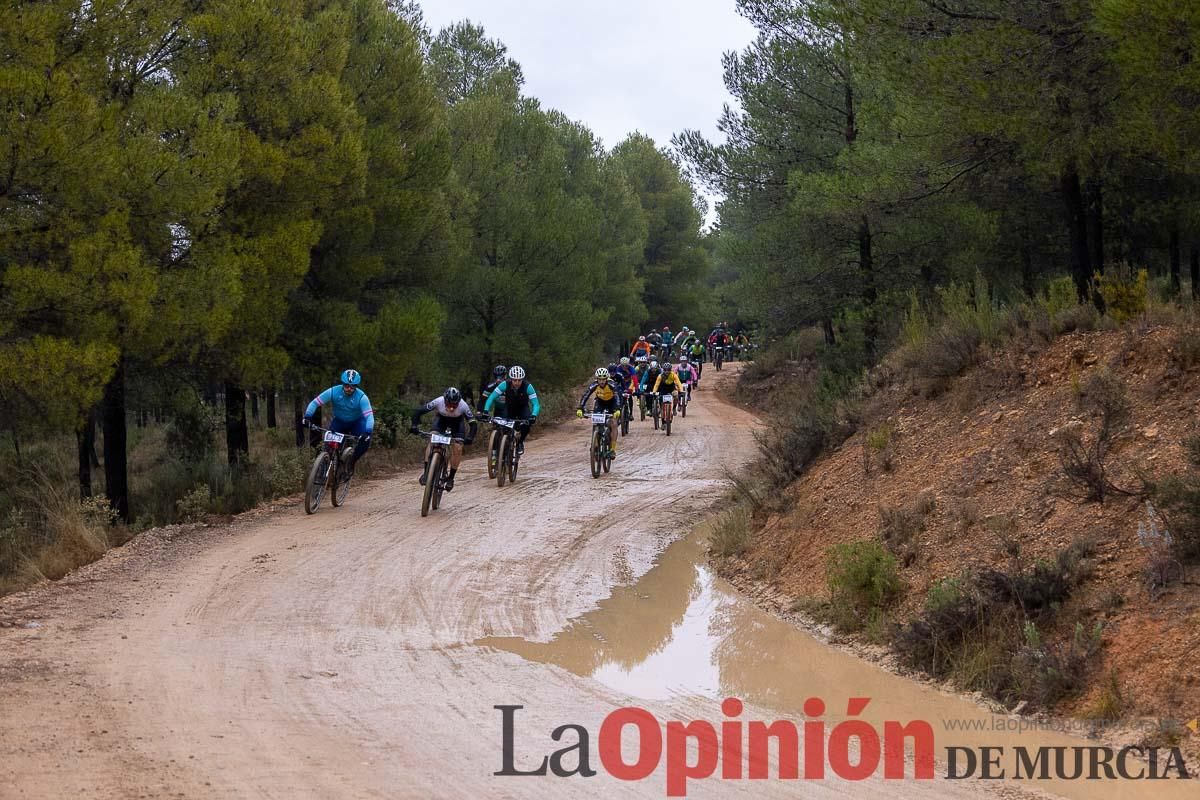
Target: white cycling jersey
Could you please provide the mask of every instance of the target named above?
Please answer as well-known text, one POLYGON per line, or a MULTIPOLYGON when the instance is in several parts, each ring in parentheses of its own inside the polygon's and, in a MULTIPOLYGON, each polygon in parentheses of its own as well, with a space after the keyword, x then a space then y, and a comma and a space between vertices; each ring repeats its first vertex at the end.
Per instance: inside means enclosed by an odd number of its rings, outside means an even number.
POLYGON ((433 411, 445 418, 452 418, 465 417, 469 419, 473 419, 474 415, 470 405, 464 400, 460 400, 456 408, 449 409, 443 397, 439 396, 425 405, 422 410, 425 412, 433 411))

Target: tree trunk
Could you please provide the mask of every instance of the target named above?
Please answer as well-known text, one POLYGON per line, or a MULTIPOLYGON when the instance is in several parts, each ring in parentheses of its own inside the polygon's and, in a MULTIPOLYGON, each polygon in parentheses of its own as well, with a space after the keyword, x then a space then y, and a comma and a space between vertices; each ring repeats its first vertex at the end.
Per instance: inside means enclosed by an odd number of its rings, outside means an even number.
POLYGON ((878 334, 875 309, 877 294, 873 264, 872 235, 869 221, 864 217, 859 228, 858 236, 859 248, 859 266, 862 282, 861 298, 864 304, 864 334, 867 360, 872 363, 875 357, 878 334))
POLYGON ((95 456, 94 450, 95 440, 95 422, 94 411, 88 410, 77 431, 78 480, 81 498, 88 498, 92 496, 92 460, 95 456))
POLYGON ((293 399, 295 438, 296 446, 301 449, 305 444, 305 430, 302 423, 303 415, 302 401, 300 395, 296 394, 293 399))
POLYGON ((1200 245, 1193 242, 1190 253, 1190 263, 1191 293, 1193 301, 1200 299, 1200 245))
POLYGON ((277 395, 275 387, 272 387, 267 390, 266 396, 267 414, 267 427, 273 429, 277 427, 277 414, 276 409, 277 395))
POLYGON ((244 390, 232 382, 226 380, 225 387, 225 401, 226 409, 225 416, 226 438, 228 462, 231 466, 241 463, 248 459, 248 432, 246 419, 245 396, 244 390))
POLYGON ((1103 215, 1103 184, 1101 180, 1097 179, 1090 182, 1088 214, 1088 229, 1091 247, 1090 254, 1095 273, 1104 273, 1105 251, 1103 215))
POLYGON ((833 347, 836 343, 836 337, 833 322, 831 318, 827 318, 822 321, 822 329, 826 346, 833 347))
POLYGON ((1021 229, 1020 249, 1021 267, 1022 289, 1027 298, 1035 297, 1036 289, 1034 277, 1031 227, 1027 209, 1021 229))
POLYGON ((121 357, 114 374, 105 388, 102 404, 102 421, 105 481, 106 496, 111 507, 122 521, 128 522, 131 518, 128 493, 126 400, 125 391, 125 362, 121 357))
POLYGON ((258 423, 260 419, 259 404, 259 393, 256 391, 250 393, 251 407, 251 415, 255 422, 258 423))
POLYGON ((1170 275, 1172 293, 1177 296, 1181 293, 1181 250, 1179 226, 1176 221, 1172 226, 1169 236, 1169 253, 1170 275))
POLYGON ((1079 301, 1083 303, 1089 302, 1089 283, 1092 273, 1090 260, 1085 210, 1079 176, 1073 164, 1063 170, 1061 177, 1061 188, 1067 216, 1068 232, 1070 243, 1070 258, 1071 272, 1076 288, 1079 301))

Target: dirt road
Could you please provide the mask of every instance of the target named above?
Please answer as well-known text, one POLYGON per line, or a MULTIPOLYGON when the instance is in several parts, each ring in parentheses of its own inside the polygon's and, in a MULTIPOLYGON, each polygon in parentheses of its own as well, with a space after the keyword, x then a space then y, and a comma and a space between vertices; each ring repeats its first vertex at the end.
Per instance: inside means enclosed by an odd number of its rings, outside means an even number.
MULTIPOLYGON (((659 597, 638 594, 638 583, 668 544, 684 535, 723 488, 721 464, 735 467, 752 455, 754 418, 715 399, 711 390, 697 399, 669 438, 635 422, 610 475, 594 481, 586 465, 587 425, 565 425, 530 444, 517 485, 500 489, 485 479, 479 460, 466 467, 440 510, 421 520, 415 474, 356 488, 347 506, 306 517, 297 505, 225 528, 151 532, 66 580, 0 601, 0 724, 0 798, 120 797, 425 798, 466 797, 665 796, 664 768, 645 780, 624 783, 613 778, 495 777, 502 765, 500 705, 524 705, 516 722, 517 767, 529 768, 559 746, 548 735, 559 724, 580 724, 595 736, 605 715, 624 705, 642 705, 661 719, 721 719, 718 703, 679 678, 679 690, 639 697, 635 689, 496 644, 501 641, 548 643, 618 591, 659 609, 659 597)), ((692 796, 897 796, 895 784, 711 780, 691 783, 692 796)), ((658 669, 683 676, 696 666, 696 654, 657 644, 640 656, 659 656, 658 669)), ((974 796, 979 787, 941 780, 906 786, 906 797, 974 796)), ((631 632, 654 627, 640 615, 605 623, 631 632)), ((749 699, 745 719, 774 719, 749 699)), ((701 595, 684 584, 678 608, 701 595)), ((749 647, 770 649, 759 637, 749 647)))

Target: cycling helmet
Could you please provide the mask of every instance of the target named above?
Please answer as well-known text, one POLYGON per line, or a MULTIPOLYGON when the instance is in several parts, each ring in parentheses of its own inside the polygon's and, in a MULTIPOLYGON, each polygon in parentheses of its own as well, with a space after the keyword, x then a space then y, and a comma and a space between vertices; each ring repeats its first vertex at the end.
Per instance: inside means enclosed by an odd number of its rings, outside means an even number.
POLYGON ((525 378, 525 370, 519 366, 513 366, 508 371, 508 378, 514 380, 521 380, 525 378))
POLYGON ((640 342, 644 342, 646 341, 646 337, 643 335, 638 337, 638 341, 640 342))
POLYGON ((595 372, 595 378, 598 380, 607 380, 609 377, 609 370, 604 367, 599 367, 595 372))
POLYGON ((345 385, 358 386, 361 382, 361 374, 355 370, 351 369, 346 369, 341 375, 341 383, 345 385))
POLYGON ((669 331, 670 329, 670 327, 666 325, 664 325, 662 329, 664 331, 669 331))
POLYGON ((651 369, 656 369, 660 366, 658 361, 656 360, 652 360, 648 363, 651 369))
POLYGON ((647 363, 648 359, 647 357, 643 355, 644 356, 638 356, 636 360, 638 364, 643 364, 647 363))
POLYGON ((684 364, 688 363, 688 357, 685 355, 681 355, 679 359, 680 363, 684 364))
POLYGON ((662 365, 662 372, 667 373, 673 372, 673 365, 668 362, 662 365))
POLYGON ((607 368, 610 375, 618 371, 618 364, 614 362, 609 364, 607 368))
POLYGON ((445 390, 442 397, 445 403, 449 406, 457 406, 462 399, 462 394, 458 388, 451 386, 445 390))
POLYGON ((625 356, 624 356, 620 358, 620 364, 623 365, 627 365, 631 362, 630 361, 629 357, 625 356))
POLYGON ((507 375, 508 369, 503 365, 497 365, 493 370, 493 374, 495 378, 499 379, 503 379, 507 375))

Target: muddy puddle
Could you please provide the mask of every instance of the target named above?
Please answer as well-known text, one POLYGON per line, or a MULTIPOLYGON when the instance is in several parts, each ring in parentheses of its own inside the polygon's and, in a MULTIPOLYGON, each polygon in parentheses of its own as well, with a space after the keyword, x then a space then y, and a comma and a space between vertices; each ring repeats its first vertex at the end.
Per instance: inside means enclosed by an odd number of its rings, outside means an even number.
MULTIPOLYGON (((870 697, 868 708, 860 715, 881 730, 883 721, 927 720, 934 728, 939 780, 944 776, 946 747, 1005 747, 1004 765, 1011 777, 1017 748, 1092 746, 1083 729, 1014 729, 1037 724, 1031 719, 994 714, 965 699, 901 678, 827 645, 756 607, 710 571, 705 560, 702 530, 670 546, 650 571, 633 585, 618 587, 597 609, 577 619, 548 644, 498 636, 481 639, 476 644, 514 653, 529 661, 554 665, 598 682, 636 700, 660 701, 681 698, 712 698, 712 723, 720 721, 719 700, 737 696, 748 705, 742 719, 804 721, 803 706, 806 698, 821 697, 829 708, 824 718, 831 725, 844 718, 848 697, 870 697)), ((1080 780, 1022 781, 1023 786, 1070 798, 1200 798, 1200 782, 1175 780, 1080 780)), ((1136 774, 1144 766, 1131 758, 1128 769, 1136 774)), ((1067 771, 1074 765, 1073 751, 1068 751, 1067 771)))

